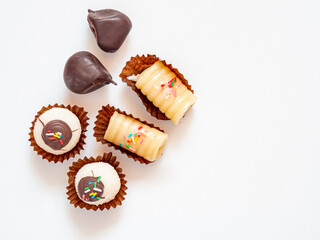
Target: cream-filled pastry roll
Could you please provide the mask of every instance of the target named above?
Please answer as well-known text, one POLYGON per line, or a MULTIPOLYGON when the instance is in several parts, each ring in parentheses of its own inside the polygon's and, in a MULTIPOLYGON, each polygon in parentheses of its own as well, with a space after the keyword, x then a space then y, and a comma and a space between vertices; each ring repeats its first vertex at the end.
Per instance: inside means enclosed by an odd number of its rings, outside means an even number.
POLYGON ((109 124, 105 133, 104 139, 125 149, 134 153, 144 158, 149 161, 153 161, 160 157, 165 147, 166 143, 168 139, 168 135, 156 129, 151 127, 123 114, 119 113, 115 111, 110 119, 109 124))
POLYGON ((135 86, 157 107, 176 125, 180 122, 183 117, 190 107, 195 103, 196 99, 194 95, 168 67, 164 65, 161 61, 158 61, 146 69, 137 77, 135 86))

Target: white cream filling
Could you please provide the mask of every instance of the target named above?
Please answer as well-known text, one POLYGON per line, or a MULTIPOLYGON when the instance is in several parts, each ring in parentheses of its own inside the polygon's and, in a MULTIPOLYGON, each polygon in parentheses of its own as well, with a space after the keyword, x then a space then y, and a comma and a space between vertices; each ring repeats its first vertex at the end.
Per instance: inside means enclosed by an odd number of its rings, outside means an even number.
POLYGON ((137 79, 139 75, 139 74, 135 75, 132 75, 127 77, 127 79, 133 81, 137 81, 137 79))

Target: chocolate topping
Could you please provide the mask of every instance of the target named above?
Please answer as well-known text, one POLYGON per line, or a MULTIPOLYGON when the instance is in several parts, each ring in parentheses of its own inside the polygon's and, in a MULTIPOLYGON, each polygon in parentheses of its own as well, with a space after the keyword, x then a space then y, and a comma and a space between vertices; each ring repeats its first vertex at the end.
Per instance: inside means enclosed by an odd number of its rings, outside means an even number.
POLYGON ((53 120, 44 125, 42 132, 42 138, 46 144, 54 150, 59 150, 61 149, 68 144, 72 136, 72 131, 68 125, 63 121, 59 120, 53 120))
POLYGON ((89 93, 98 89, 107 84, 112 83, 116 85, 116 83, 112 81, 112 77, 108 71, 94 55, 89 52, 84 51, 80 51, 71 56, 68 60, 65 66, 64 73, 64 79, 65 83, 69 90, 75 93, 80 94, 84 94, 89 93))
POLYGON ((98 45, 103 51, 112 53, 117 51, 121 46, 130 31, 132 27, 132 24, 129 18, 124 14, 116 10, 111 9, 107 9, 95 11, 88 10, 89 13, 87 18, 89 26, 95 37, 98 45))
POLYGON ((97 201, 101 199, 104 191, 104 184, 100 181, 101 177, 95 177, 87 176, 89 177, 85 177, 80 180, 78 186, 78 192, 81 199, 85 201, 93 202, 97 201))

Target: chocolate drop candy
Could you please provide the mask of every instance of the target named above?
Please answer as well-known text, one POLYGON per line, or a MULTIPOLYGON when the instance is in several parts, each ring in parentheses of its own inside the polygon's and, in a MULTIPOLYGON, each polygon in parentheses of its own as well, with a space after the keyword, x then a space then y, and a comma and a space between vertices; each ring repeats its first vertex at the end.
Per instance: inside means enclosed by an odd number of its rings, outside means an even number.
POLYGON ((132 27, 132 24, 129 18, 124 14, 116 10, 111 9, 107 9, 95 11, 88 10, 89 13, 87 19, 91 30, 94 34, 98 45, 103 51, 112 53, 117 51, 121 46, 130 31, 132 27))
POLYGON ((75 93, 80 94, 84 94, 89 93, 98 89, 102 87, 107 84, 112 83, 116 85, 116 82, 112 81, 112 77, 108 71, 94 55, 89 52, 84 51, 80 51, 71 56, 66 63, 64 71, 64 80, 66 85, 69 90, 75 93))

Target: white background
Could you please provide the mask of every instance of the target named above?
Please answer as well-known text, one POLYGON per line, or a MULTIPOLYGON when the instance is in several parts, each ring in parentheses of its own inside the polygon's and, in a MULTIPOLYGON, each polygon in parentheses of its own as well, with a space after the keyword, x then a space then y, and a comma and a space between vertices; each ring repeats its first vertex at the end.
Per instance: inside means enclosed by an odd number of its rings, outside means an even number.
POLYGON ((5 1, 0 2, 0 55, 1 158, 0 239, 204 239, 239 240, 320 240, 320 147, 320 93, 320 1, 272 0, 216 1, 212 0, 182 1, 138 1, 83 1, 5 1), (199 100, 178 127, 169 122, 159 121, 149 115, 136 95, 117 77, 131 55, 153 53, 177 67, 191 83, 199 100), (43 106, 54 103, 75 104, 85 107, 90 118, 85 148, 81 155, 62 164, 54 164, 41 159, 29 146, 28 137, 29 129, 36 113, 43 106), (86 156, 96 156, 109 151, 116 155, 126 175, 128 191, 123 205, 109 211, 86 211, 69 204, 66 193, 68 168, 74 160, 86 156), (147 166, 135 162, 111 148, 96 142, 93 136, 93 124, 98 110, 105 104, 111 104, 159 126, 169 134, 169 142, 161 159, 147 166), (97 56, 110 72, 118 85, 109 85, 85 96, 73 94, 65 87, 62 76, 65 63, 70 56, 79 50, 87 50, 97 56), (94 10, 109 8, 117 9, 128 15, 132 21, 133 27, 123 46, 114 54, 105 53, 98 48, 86 20, 88 7, 94 10))

